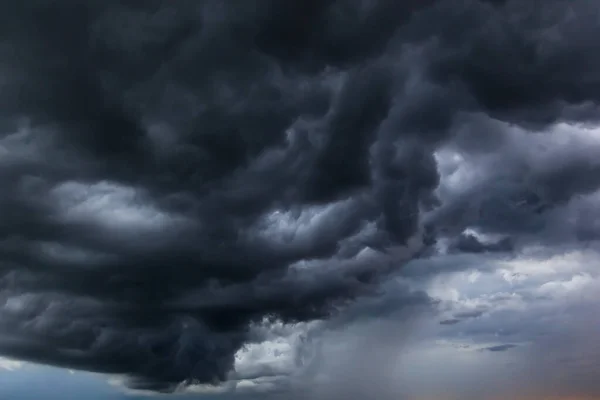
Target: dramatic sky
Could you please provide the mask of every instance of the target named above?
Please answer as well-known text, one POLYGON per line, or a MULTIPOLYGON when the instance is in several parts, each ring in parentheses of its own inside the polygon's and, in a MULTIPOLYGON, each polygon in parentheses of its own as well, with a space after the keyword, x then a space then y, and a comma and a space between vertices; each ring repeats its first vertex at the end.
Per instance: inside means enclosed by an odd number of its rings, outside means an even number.
POLYGON ((0 400, 49 398, 137 399, 152 395, 202 399, 377 400, 598 400, 600 394, 600 5, 594 0, 25 0, 1 2, 0 20, 0 400))

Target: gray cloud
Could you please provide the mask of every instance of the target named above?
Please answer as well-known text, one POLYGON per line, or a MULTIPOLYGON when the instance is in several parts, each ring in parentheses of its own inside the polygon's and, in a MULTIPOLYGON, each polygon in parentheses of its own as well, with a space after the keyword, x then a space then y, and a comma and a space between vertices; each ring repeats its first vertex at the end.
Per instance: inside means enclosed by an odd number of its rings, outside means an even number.
MULTIPOLYGON (((597 121, 598 73, 597 10, 585 1, 550 0, 543 10, 523 1, 291 1, 259 0, 225 3, 214 0, 166 2, 64 1, 34 0, 1 6, 3 42, 0 46, 0 178, 3 188, 0 206, 0 354, 60 366, 128 376, 131 388, 171 392, 182 382, 218 383, 229 379, 236 352, 254 340, 251 327, 269 320, 292 323, 326 319, 349 307, 341 324, 410 304, 429 304, 426 294, 400 295, 396 302, 373 300, 352 304, 351 299, 375 294, 390 274, 416 258, 405 270, 409 279, 444 271, 420 271, 418 266, 447 240, 456 253, 507 253, 535 240, 547 244, 561 235, 561 215, 574 215, 600 185, 595 148, 573 142, 556 147, 552 157, 534 156, 539 133, 560 123, 589 124, 597 121), (439 157, 445 151, 454 151, 480 172, 477 179, 448 188, 449 174, 439 157), (464 233, 468 227, 502 239, 489 243, 464 233)), ((596 225, 581 219, 568 229, 575 241, 595 236, 596 225)), ((444 261, 457 270, 463 268, 459 254, 444 261)))
POLYGON ((468 233, 463 233, 452 243, 452 247, 459 252, 475 253, 488 252, 507 252, 513 250, 513 245, 510 238, 504 238, 500 240, 489 243, 482 243, 475 235, 468 233))
POLYGON ((516 345, 512 344, 504 344, 502 345, 492 346, 484 349, 484 350, 492 352, 503 352, 514 348, 517 347, 516 345))
POLYGON ((453 318, 451 319, 447 319, 440 321, 440 324, 443 325, 454 325, 459 323, 462 321, 459 319, 453 318))

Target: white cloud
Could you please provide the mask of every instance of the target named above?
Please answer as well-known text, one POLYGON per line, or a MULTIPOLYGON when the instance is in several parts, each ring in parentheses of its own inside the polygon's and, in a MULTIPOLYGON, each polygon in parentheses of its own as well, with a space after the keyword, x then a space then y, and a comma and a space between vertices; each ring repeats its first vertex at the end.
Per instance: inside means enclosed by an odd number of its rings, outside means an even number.
POLYGON ((24 366, 24 362, 8 359, 9 358, 0 357, 0 370, 13 371, 20 369, 24 366))

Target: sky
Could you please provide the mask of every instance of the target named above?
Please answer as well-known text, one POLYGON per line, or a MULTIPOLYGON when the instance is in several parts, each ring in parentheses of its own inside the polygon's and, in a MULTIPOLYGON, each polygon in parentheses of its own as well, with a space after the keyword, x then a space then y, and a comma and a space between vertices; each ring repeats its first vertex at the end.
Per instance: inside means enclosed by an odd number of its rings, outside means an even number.
POLYGON ((590 0, 514 0, 125 0, 25 0, 0 4, 0 400, 63 399, 357 400, 361 399, 400 400, 599 400, 600 394, 600 109, 600 7, 590 0))

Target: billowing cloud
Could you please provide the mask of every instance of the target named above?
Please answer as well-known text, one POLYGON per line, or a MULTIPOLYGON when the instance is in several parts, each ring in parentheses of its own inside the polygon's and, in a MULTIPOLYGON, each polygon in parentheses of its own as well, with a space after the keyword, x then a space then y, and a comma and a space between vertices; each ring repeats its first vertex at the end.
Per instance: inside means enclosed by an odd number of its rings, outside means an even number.
MULTIPOLYGON (((1 6, 3 42, 0 44, 0 354, 25 360, 125 377, 126 384, 137 391, 191 390, 234 384, 240 392, 281 388, 300 360, 260 364, 251 354, 277 358, 284 346, 277 336, 304 341, 278 326, 310 326, 321 321, 327 330, 364 320, 365 316, 392 315, 408 305, 428 305, 440 300, 437 292, 424 290, 433 275, 464 270, 489 258, 499 262, 536 245, 544 249, 559 243, 571 249, 597 239, 600 137, 592 125, 598 121, 597 102, 600 100, 599 11, 588 1, 548 0, 543 9, 528 1, 29 1, 1 6), (258 346, 268 343, 282 347, 268 356, 258 346), (392 295, 385 288, 398 284, 392 295)), ((455 329, 483 318, 491 306, 448 310, 438 326, 455 329)), ((505 352, 512 343, 488 343, 489 353, 505 352)), ((546 286, 538 296, 552 290, 570 290, 546 286)))

